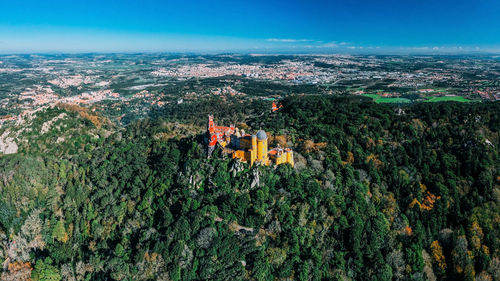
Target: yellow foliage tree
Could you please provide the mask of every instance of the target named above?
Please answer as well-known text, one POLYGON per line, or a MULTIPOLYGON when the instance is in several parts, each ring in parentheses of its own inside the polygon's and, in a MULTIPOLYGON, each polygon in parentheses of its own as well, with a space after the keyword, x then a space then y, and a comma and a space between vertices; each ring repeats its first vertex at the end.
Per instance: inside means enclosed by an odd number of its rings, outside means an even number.
POLYGON ((365 163, 370 163, 368 162, 372 161, 374 165, 377 169, 380 169, 382 167, 383 163, 381 160, 379 160, 377 155, 371 154, 369 155, 368 155, 365 161, 365 163))
POLYGON ((434 260, 437 265, 441 270, 445 270, 446 266, 445 258, 443 252, 442 248, 437 240, 436 240, 431 243, 431 248, 432 256, 434 260))
POLYGON ((348 151, 347 153, 348 157, 347 155, 347 160, 346 162, 351 165, 353 164, 354 160, 354 156, 352 152, 348 151))
POLYGON ((440 199, 442 197, 438 196, 437 196, 429 192, 427 192, 427 194, 421 204, 415 197, 412 201, 409 206, 409 208, 413 208, 416 205, 418 205, 420 210, 430 211, 431 210, 435 207, 434 206, 435 201, 440 199))
POLYGON ((411 236, 412 234, 412 229, 411 227, 407 225, 408 226, 405 226, 403 230, 403 234, 407 236, 411 236))
POLYGON ((351 165, 353 164, 354 160, 354 156, 352 152, 348 151, 347 154, 347 156, 346 161, 342 161, 342 165, 344 166, 348 164, 351 165))
POLYGON ((101 119, 96 115, 91 115, 88 111, 88 109, 75 104, 66 104, 60 103, 56 105, 58 106, 57 107, 64 109, 68 111, 75 112, 82 118, 89 120, 92 124, 98 128, 100 128, 102 125, 101 119))
POLYGON ((308 140, 304 141, 304 142, 302 147, 305 152, 311 152, 314 146, 314 142, 311 140, 308 140))
POLYGON ((16 280, 16 281, 21 280, 30 280, 32 269, 30 262, 26 262, 16 261, 17 262, 10 263, 8 264, 7 269, 6 271, 4 268, 4 272, 1 275, 0 279, 3 281, 3 280, 7 281, 16 280))
POLYGON ((314 141, 310 140, 305 140, 302 145, 302 149, 307 153, 311 152, 312 151, 318 151, 325 148, 327 145, 327 143, 326 142, 318 143, 314 143, 314 141))
POLYGON ((475 250, 479 250, 481 247, 481 240, 483 237, 484 236, 483 231, 478 222, 477 221, 473 221, 471 226, 469 229, 470 235, 470 239, 471 244, 475 250))
POLYGON ((279 146, 283 147, 287 147, 287 141, 285 136, 279 135, 275 137, 274 138, 274 142, 278 144, 279 146))

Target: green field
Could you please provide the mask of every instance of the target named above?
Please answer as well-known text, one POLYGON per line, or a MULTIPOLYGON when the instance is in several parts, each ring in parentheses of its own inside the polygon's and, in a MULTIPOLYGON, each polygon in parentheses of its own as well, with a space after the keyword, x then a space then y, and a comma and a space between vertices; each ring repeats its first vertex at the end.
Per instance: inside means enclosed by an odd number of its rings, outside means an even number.
POLYGON ((477 101, 470 100, 465 98, 461 96, 444 96, 440 97, 425 97, 428 99, 423 102, 439 102, 448 101, 465 102, 475 102, 477 101))
MULTIPOLYGON (((475 100, 470 100, 465 98, 461 96, 443 96, 439 97, 435 96, 427 96, 423 102, 444 102, 448 101, 463 102, 479 102, 475 100)), ((409 99, 405 98, 394 98, 382 97, 376 94, 363 94, 362 96, 370 97, 371 98, 377 103, 409 103, 413 102, 409 99)))
POLYGON ((411 101, 411 100, 404 98, 392 98, 382 97, 376 94, 363 94, 363 96, 369 97, 373 99, 375 103, 410 103, 411 101))

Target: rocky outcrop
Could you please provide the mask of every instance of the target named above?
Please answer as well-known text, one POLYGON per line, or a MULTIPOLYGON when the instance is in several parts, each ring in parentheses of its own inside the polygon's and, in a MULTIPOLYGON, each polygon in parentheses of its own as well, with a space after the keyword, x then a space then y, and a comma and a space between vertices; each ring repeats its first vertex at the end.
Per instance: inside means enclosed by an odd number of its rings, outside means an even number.
POLYGON ((240 161, 234 161, 232 166, 231 167, 229 171, 230 174, 231 172, 232 177, 235 177, 244 170, 244 168, 240 161))
POLYGON ((10 131, 6 130, 0 137, 0 153, 5 154, 12 154, 17 153, 18 149, 18 146, 14 140, 14 138, 9 136, 10 131))
POLYGON ((302 155, 297 152, 294 152, 294 156, 295 168, 298 170, 302 170, 306 168, 307 166, 307 160, 302 155))
POLYGON ((258 169, 254 169, 253 172, 253 177, 250 187, 250 189, 252 189, 256 187, 260 186, 260 179, 258 169))

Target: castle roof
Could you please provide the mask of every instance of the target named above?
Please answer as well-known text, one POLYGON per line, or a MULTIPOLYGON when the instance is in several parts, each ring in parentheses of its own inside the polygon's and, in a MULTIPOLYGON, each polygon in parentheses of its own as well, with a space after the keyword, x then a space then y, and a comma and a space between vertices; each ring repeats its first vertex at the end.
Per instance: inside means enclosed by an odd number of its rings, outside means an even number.
POLYGON ((267 138, 267 133, 266 135, 265 131, 261 130, 259 130, 256 135, 258 136, 256 137, 260 140, 266 140, 267 138))

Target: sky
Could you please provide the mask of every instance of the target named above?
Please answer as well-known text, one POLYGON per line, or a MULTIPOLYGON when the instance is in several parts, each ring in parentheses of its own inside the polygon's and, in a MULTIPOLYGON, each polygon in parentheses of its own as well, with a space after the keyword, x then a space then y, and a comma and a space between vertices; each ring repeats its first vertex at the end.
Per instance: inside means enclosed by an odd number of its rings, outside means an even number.
POLYGON ((328 1, 310 0, 289 0, 285 1, 265 0, 240 1, 212 0, 162 0, 119 0, 0 0, 0 53, 117 52, 220 52, 347 53, 425 53, 500 52, 500 0, 332 0, 328 1))

